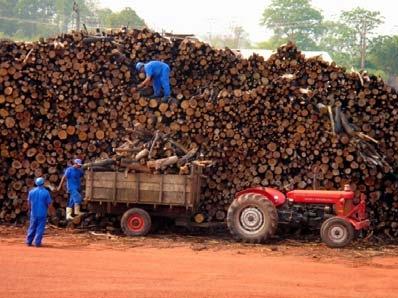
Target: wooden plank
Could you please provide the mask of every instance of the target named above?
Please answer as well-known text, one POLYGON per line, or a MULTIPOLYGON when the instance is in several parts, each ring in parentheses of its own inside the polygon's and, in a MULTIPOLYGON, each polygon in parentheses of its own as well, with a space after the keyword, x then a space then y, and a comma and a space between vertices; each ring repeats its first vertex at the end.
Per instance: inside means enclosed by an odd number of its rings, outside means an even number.
POLYGON ((159 186, 159 202, 161 205, 162 201, 163 193, 165 192, 164 187, 163 189, 164 175, 163 176, 162 174, 161 179, 159 186))
MULTIPOLYGON (((159 204, 159 192, 153 191, 144 191, 141 195, 140 200, 136 200, 134 195, 135 193, 128 189, 118 189, 118 193, 117 197, 116 202, 127 203, 153 204, 176 205, 192 207, 192 204, 186 203, 185 202, 183 193, 179 192, 162 192, 162 200, 159 204)), ((113 189, 105 188, 95 188, 94 191, 92 200, 97 201, 109 202, 113 202, 113 189)))
POLYGON ((161 205, 173 205, 193 207, 196 195, 191 191, 197 188, 197 180, 195 175, 190 176, 170 175, 131 174, 126 177, 123 173, 111 172, 95 172, 87 176, 86 187, 91 188, 92 200, 96 201, 113 202, 133 203, 161 205))
POLYGON ((136 200, 134 201, 140 201, 140 177, 141 176, 137 175, 136 180, 136 190, 135 188, 136 195, 134 199, 136 200))
POLYGON ((117 187, 117 178, 118 176, 116 171, 114 174, 113 193, 113 201, 116 202, 117 192, 118 188, 117 187))
MULTIPOLYGON (((165 184, 169 183, 174 184, 184 184, 184 179, 183 175, 157 175, 141 173, 135 174, 129 174, 125 177, 124 173, 119 172, 117 179, 119 181, 124 181, 135 182, 138 175, 141 182, 142 181, 152 183, 159 183, 162 176, 165 184)), ((114 177, 114 172, 94 172, 93 180, 102 181, 113 181, 114 177)))
MULTIPOLYGON (((149 183, 141 182, 139 185, 140 190, 155 190, 159 191, 161 182, 160 180, 158 183, 149 183)), ((163 183, 163 190, 166 191, 179 191, 183 192, 185 187, 185 184, 177 185, 175 184, 163 183)), ((96 188, 113 188, 114 186, 114 182, 108 181, 93 181, 93 187, 96 188)), ((117 181, 116 187, 119 189, 120 188, 127 188, 136 189, 137 187, 137 182, 133 182, 117 181)), ((187 192, 191 192, 192 191, 192 187, 188 180, 188 182, 186 186, 186 190, 187 192)))

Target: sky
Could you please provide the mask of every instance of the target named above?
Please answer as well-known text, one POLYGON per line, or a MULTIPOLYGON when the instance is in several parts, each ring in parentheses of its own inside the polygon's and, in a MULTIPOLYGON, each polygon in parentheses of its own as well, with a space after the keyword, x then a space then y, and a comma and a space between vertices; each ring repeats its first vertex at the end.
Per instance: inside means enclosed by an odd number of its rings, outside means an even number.
MULTIPOLYGON (((242 26, 249 34, 250 40, 254 42, 262 41, 270 37, 270 33, 264 27, 259 25, 262 13, 266 6, 270 4, 272 0, 247 0, 245 1, 227 0, 129 0, 97 0, 101 7, 107 7, 117 12, 125 7, 130 7, 135 10, 140 17, 143 18, 150 28, 156 31, 160 31, 164 30, 168 32, 179 33, 191 33, 201 37, 211 34, 224 34, 229 31, 231 27, 238 25, 242 26)), ((366 9, 379 11, 384 17, 384 24, 379 27, 378 34, 398 34, 398 20, 397 15, 398 5, 398 1, 394 0, 312 0, 313 7, 321 10, 326 19, 336 19, 341 11, 348 10, 359 6, 366 9)))

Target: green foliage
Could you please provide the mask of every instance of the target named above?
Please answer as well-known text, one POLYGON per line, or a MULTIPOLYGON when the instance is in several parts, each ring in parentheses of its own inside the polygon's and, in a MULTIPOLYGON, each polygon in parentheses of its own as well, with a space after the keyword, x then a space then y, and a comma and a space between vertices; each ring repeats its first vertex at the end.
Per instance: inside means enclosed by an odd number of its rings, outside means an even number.
POLYGON ((322 33, 322 28, 321 23, 323 19, 322 13, 318 10, 312 7, 309 0, 272 0, 271 4, 264 10, 260 24, 261 24, 272 30, 274 34, 274 39, 287 39, 295 42, 301 49, 306 50, 316 49, 316 42, 322 33))
POLYGON ((341 14, 340 18, 342 22, 346 24, 355 31, 358 36, 363 32, 372 33, 373 30, 383 23, 383 18, 378 11, 371 11, 358 7, 349 11, 345 11, 341 14))
POLYGON ((386 73, 391 76, 398 76, 398 61, 397 57, 398 49, 398 36, 380 36, 374 39, 373 39, 370 45, 370 51, 368 59, 374 65, 375 65, 386 73))
POLYGON ((326 21, 322 24, 323 28, 323 34, 319 41, 319 48, 323 50, 328 52, 336 63, 347 68, 358 67, 358 56, 357 51, 355 45, 355 33, 353 29, 342 22, 326 21))
POLYGON ((354 50, 356 48, 359 52, 360 64, 360 68, 365 68, 366 55, 368 51, 367 49, 367 45, 369 41, 369 37, 378 26, 383 22, 383 18, 378 11, 370 11, 362 8, 358 7, 349 11, 343 12, 340 17, 341 21, 351 28, 355 39, 354 43, 350 45, 354 50))
POLYGON ((0 15, 1 19, 0 26, 0 30, 7 36, 15 36, 19 39, 26 36, 33 36, 36 32, 41 33, 53 32, 56 31, 56 26, 51 24, 48 20, 55 14, 51 0, 0 0, 0 15))
POLYGON ((109 19, 112 14, 113 14, 112 10, 108 8, 103 8, 105 9, 101 9, 97 10, 97 14, 99 21, 100 27, 109 27, 110 25, 109 19))
MULTIPOLYGON (((362 8, 356 8, 342 13, 337 21, 323 20, 322 13, 311 6, 310 0, 272 0, 271 4, 264 10, 263 17, 260 23, 273 31, 274 35, 269 39, 258 44, 258 48, 275 49, 288 40, 293 40, 301 50, 316 50, 327 51, 336 63, 348 69, 354 68, 357 69, 365 67, 365 60, 369 50, 368 44, 373 31, 383 22, 383 18, 378 11, 369 11, 362 8)), ((397 50, 391 40, 383 40, 383 44, 379 39, 378 44, 378 51, 372 47, 372 53, 370 58, 366 60, 368 64, 368 69, 383 75, 395 69, 395 61, 392 61, 393 53, 397 50), (390 60, 390 62, 383 64, 384 60, 390 60)))
MULTIPOLYGON (((60 32, 66 32, 74 27, 76 22, 76 15, 73 11, 73 0, 0 0, 0 31, 4 36, 18 40, 34 40, 41 36, 46 36, 53 35, 60 32)), ((96 0, 75 0, 79 7, 80 23, 85 24, 89 27, 95 27, 99 25, 102 27, 116 27, 127 26, 137 28, 141 28, 146 25, 143 20, 130 8, 126 8, 120 12, 114 13, 109 9, 96 10, 96 0)))
POLYGON ((263 49, 275 50, 282 45, 288 42, 288 38, 281 38, 279 37, 274 35, 269 39, 265 41, 258 43, 257 42, 256 48, 263 49))
POLYGON ((141 28, 145 27, 145 22, 137 15, 135 11, 128 7, 117 13, 110 13, 109 15, 109 10, 101 13, 103 13, 103 15, 104 19, 101 20, 105 26, 106 27, 114 28, 118 28, 124 26, 126 26, 130 28, 141 28))

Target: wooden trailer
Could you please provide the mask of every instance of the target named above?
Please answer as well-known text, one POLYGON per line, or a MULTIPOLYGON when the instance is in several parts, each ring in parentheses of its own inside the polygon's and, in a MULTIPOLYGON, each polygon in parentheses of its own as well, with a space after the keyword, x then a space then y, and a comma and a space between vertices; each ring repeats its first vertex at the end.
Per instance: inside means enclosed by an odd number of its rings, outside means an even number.
POLYGON ((182 219, 191 217, 199 205, 202 173, 201 167, 192 166, 190 175, 160 175, 143 173, 103 172, 87 171, 85 184, 86 186, 85 192, 89 210, 99 212, 113 214, 123 214, 121 221, 121 227, 126 234, 132 236, 144 235, 148 233, 151 227, 151 217, 156 216, 170 217, 176 219, 182 219))

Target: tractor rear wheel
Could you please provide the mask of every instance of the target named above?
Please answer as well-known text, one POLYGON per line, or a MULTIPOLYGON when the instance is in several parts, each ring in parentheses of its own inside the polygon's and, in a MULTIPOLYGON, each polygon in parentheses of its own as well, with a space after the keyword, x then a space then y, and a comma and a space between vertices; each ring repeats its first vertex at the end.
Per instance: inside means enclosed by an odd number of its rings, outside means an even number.
POLYGON ((228 210, 227 217, 227 223, 230 231, 234 238, 240 241, 252 243, 259 243, 266 240, 276 232, 278 221, 278 215, 275 206, 267 199, 261 195, 253 193, 248 193, 240 196, 233 201, 228 210))
POLYGON ((320 234, 322 241, 328 246, 332 248, 340 248, 345 246, 349 244, 353 240, 354 236, 354 229, 351 223, 341 218, 337 217, 333 217, 328 219, 323 223, 321 227, 320 234))
POLYGON ((128 236, 142 236, 147 235, 151 228, 151 218, 147 211, 139 208, 133 208, 126 211, 123 215, 121 219, 121 227, 124 233, 128 236))

